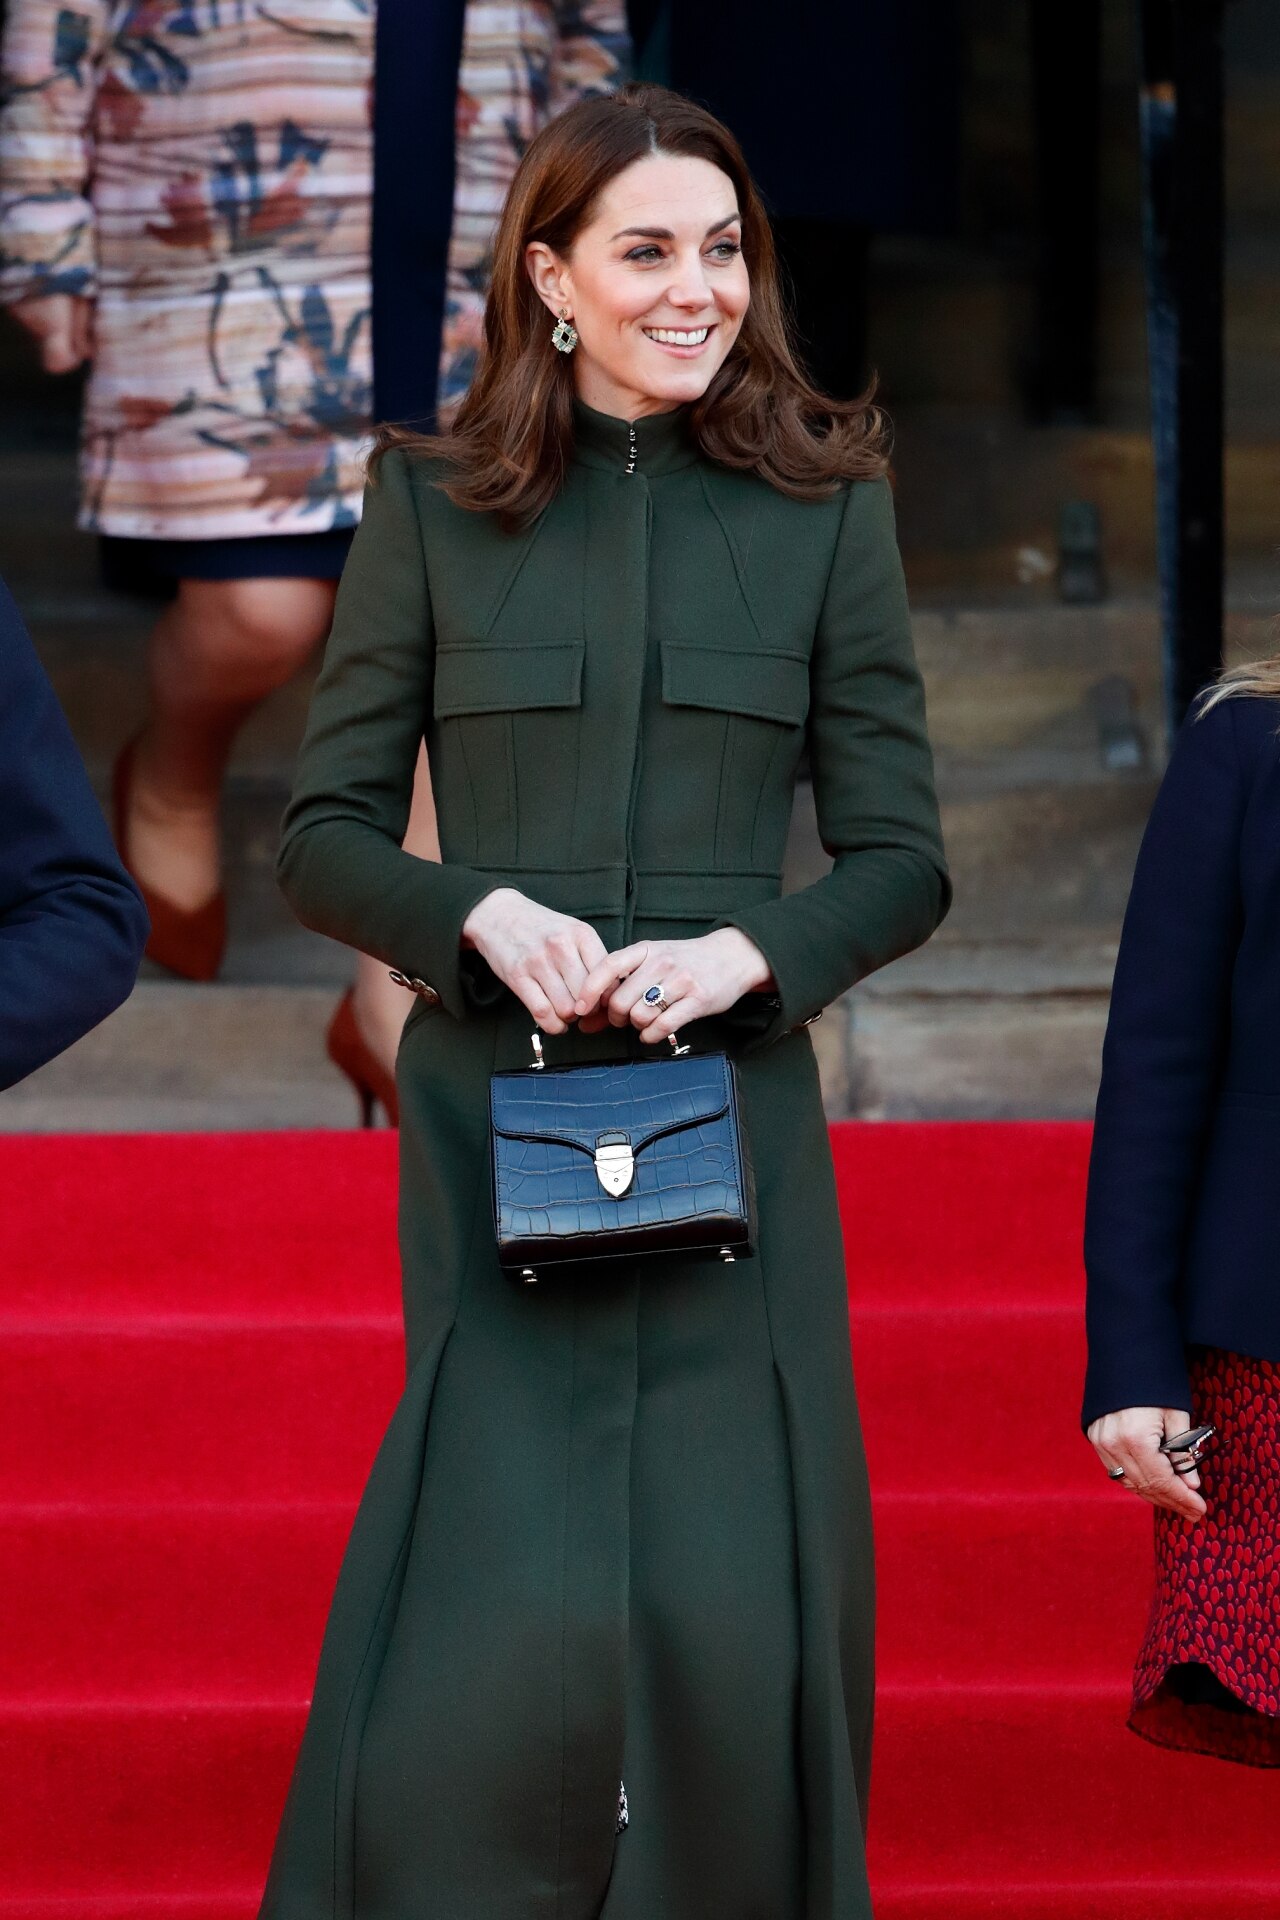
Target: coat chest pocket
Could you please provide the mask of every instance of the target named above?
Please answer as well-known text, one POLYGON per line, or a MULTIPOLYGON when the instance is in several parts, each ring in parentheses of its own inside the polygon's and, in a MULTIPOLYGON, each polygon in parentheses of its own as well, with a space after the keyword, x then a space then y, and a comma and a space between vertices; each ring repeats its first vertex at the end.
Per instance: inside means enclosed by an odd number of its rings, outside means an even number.
POLYGON ((809 664, 806 658, 791 653, 722 648, 675 641, 661 642, 662 696, 667 705, 698 708, 796 727, 804 726, 809 704, 809 664))
POLYGON ((809 706, 809 661, 797 652, 705 645, 675 640, 661 641, 661 689, 668 743, 666 758, 674 771, 665 796, 668 838, 682 839, 688 822, 702 822, 701 832, 710 832, 710 857, 714 868, 773 873, 781 869, 793 782, 809 706))
POLYGON ((442 835, 459 851, 451 856, 492 868, 552 859, 547 846, 568 846, 574 822, 565 813, 575 792, 583 698, 584 639, 500 642, 476 640, 438 646, 431 706, 438 731, 432 768, 442 835))
POLYGON ((439 648, 435 662, 433 710, 437 719, 581 706, 585 643, 581 641, 550 641, 514 644, 469 643, 439 648))

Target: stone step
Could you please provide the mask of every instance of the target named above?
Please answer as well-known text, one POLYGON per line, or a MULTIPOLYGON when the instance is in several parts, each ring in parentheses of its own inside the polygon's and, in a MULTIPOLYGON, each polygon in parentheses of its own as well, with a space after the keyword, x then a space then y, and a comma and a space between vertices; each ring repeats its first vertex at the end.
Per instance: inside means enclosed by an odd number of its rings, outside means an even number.
MULTIPOLYGON (((933 945, 990 940, 1028 948, 1039 942, 1102 942, 1117 938, 1137 848, 1155 790, 1154 772, 1106 776, 1093 758, 1089 777, 1061 777, 1063 755, 1037 770, 1035 755, 1027 749, 1023 778, 981 780, 970 770, 940 779, 943 833, 956 896, 951 915, 933 945)), ((274 860, 285 790, 282 784, 238 778, 231 784, 223 807, 231 936, 223 978, 232 984, 305 983, 337 985, 350 975, 350 958, 341 946, 300 929, 275 885, 274 860)), ((821 845, 811 786, 798 787, 784 873, 788 891, 821 876, 831 864, 821 845)), ((1082 747, 1077 758, 1082 771, 1090 751, 1082 747)))
MULTIPOLYGON (((1150 796, 1150 783, 1139 780, 1045 787, 947 804, 943 815, 957 904, 929 946, 884 970, 832 1007, 812 1029, 831 1117, 1086 1115, 1091 1109, 1114 949, 1136 847, 1150 796)), ((323 1056, 323 1030, 353 963, 348 951, 295 926, 270 872, 279 796, 252 786, 233 789, 227 808, 238 858, 230 877, 232 937, 223 979, 206 988, 173 981, 150 965, 128 1005, 63 1057, 0 1099, 0 1130, 47 1131, 339 1126, 355 1121, 353 1097, 323 1056)), ((808 788, 800 789, 785 879, 794 888, 825 871, 808 788)))
MULTIPOLYGON (((925 952, 898 964, 918 975, 971 950, 1000 947, 1012 961, 1019 955, 1045 956, 1037 967, 1056 966, 1068 985, 1080 950, 1108 951, 1117 939, 1136 854, 1155 782, 1139 777, 1062 785, 1051 782, 943 802, 943 833, 956 896, 950 915, 925 952)), ((226 800, 230 940, 221 978, 225 985, 248 988, 295 984, 334 991, 351 979, 352 959, 347 948, 300 928, 274 882, 274 850, 282 797, 269 789, 236 784, 226 800)), ((818 837, 811 788, 802 785, 797 795, 784 878, 787 891, 807 884, 830 867, 818 837)), ((143 978, 165 984, 170 976, 147 962, 143 978)))
MULTIPOLYGON (((1065 988, 1061 956, 1010 953, 973 950, 948 991, 936 965, 930 982, 892 968, 828 1008, 811 1030, 829 1117, 913 1118, 1087 1117, 1092 1110, 1106 1009, 1105 966, 1102 954, 1080 955, 1079 974, 1094 984, 1065 988)), ((57 1060, 0 1096, 0 1133, 265 1130, 347 1127, 358 1123, 354 1095, 324 1055, 324 1031, 336 1000, 332 987, 200 985, 146 979, 118 1013, 57 1060)))
POLYGON ((833 1069, 828 1068, 824 1096, 834 1118, 838 1099, 847 1115, 867 1119, 1088 1119, 1093 1115, 1107 1007, 1105 992, 1066 993, 1059 991, 1036 995, 975 994, 971 996, 856 995, 846 1017, 844 1049, 847 1068, 843 1094, 833 1069))
MULTIPOLYGON (((981 600, 1039 580, 1047 597, 1051 596, 1060 509, 1069 499, 1091 500, 1100 512, 1104 562, 1113 589, 1126 595, 1150 593, 1156 570, 1153 455, 1147 426, 1028 427, 997 407, 925 406, 895 410, 895 498, 904 560, 913 593, 981 600)), ((1280 405, 1272 434, 1229 438, 1225 453, 1228 565, 1255 569, 1273 559, 1277 536, 1276 498, 1280 480, 1280 405)))
POLYGON ((0 1132, 88 1132, 221 1130, 342 1127, 357 1123, 356 1100, 324 1055, 324 1031, 337 997, 331 987, 205 985, 146 979, 121 1009, 57 1060, 0 1096, 0 1132))
MULTIPOLYGON (((917 970, 950 964, 949 952, 1001 947, 1013 954, 1058 955, 1069 980, 1076 949, 1110 951, 1118 937, 1138 847, 1155 791, 1155 780, 1139 776, 1067 785, 1048 782, 942 802, 942 828, 955 899, 948 918, 923 953, 897 965, 917 970)), ((784 877, 787 891, 819 879, 830 868, 817 831, 811 788, 798 789, 784 877)))

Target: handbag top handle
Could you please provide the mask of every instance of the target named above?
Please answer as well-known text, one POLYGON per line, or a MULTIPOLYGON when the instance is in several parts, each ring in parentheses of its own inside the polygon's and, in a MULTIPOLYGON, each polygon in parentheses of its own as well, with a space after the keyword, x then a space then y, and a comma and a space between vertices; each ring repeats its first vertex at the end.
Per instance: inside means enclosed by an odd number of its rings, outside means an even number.
MULTIPOLYGON (((542 1069, 546 1064, 544 1057, 541 1031, 535 1027, 531 1034, 531 1044, 534 1057, 532 1063, 532 1069, 542 1069)), ((668 1038, 673 1057, 684 1057, 692 1050, 689 1044, 679 1045, 677 1034, 673 1033, 668 1038)))

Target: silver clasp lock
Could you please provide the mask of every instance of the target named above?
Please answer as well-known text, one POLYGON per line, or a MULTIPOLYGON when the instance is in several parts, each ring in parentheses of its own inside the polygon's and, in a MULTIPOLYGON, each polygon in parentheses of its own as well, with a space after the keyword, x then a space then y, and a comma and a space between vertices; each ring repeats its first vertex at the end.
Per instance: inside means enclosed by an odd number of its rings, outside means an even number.
POLYGON ((625 1132, 605 1132, 597 1137, 594 1158, 595 1169, 601 1187, 613 1197, 619 1198, 628 1191, 634 1176, 634 1156, 629 1137, 625 1132))

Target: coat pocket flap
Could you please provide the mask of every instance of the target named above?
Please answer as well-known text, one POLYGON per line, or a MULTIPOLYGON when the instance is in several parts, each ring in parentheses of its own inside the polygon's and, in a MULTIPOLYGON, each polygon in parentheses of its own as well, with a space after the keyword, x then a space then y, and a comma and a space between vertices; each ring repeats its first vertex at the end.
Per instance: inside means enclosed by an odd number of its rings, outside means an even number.
POLYGON ((585 642, 556 641, 515 645, 474 643, 438 648, 435 662, 433 712, 439 718, 471 714, 580 706, 585 642))
POLYGON ((730 1104, 728 1061, 722 1056, 696 1056, 685 1062, 670 1060, 560 1069, 522 1070, 492 1076, 490 1094, 492 1130, 503 1138, 561 1144, 593 1155, 600 1134, 624 1132, 634 1155, 666 1135, 723 1118, 730 1104), (648 1092, 645 1085, 655 1066, 662 1066, 661 1085, 648 1092), (678 1066, 696 1070, 676 1076, 671 1070, 678 1066))
POLYGON ((770 719, 797 726, 804 725, 809 703, 809 664, 806 658, 788 653, 724 648, 664 640, 661 644, 663 698, 668 704, 691 706, 770 719))

